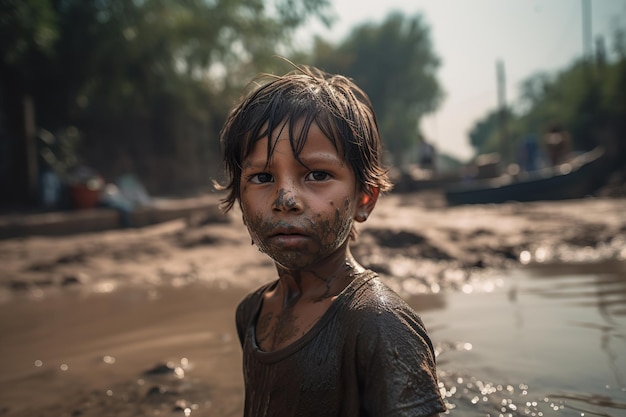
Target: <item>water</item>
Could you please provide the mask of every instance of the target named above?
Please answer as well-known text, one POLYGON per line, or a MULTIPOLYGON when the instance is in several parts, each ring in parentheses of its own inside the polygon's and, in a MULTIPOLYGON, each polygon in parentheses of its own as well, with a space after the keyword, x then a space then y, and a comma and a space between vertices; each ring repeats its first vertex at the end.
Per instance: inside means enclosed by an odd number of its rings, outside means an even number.
MULTIPOLYGON (((79 415, 86 417, 150 415, 179 416, 181 400, 192 416, 241 416, 242 402, 241 354, 234 327, 234 307, 247 289, 219 288, 198 281, 176 287, 164 285, 148 287, 124 286, 108 291, 69 289, 34 296, 19 293, 0 302, 0 368, 0 416, 44 416, 79 415), (184 370, 184 375, 146 376, 146 372, 160 363, 171 363, 184 370), (155 396, 154 387, 168 389, 155 396)), ((498 274, 477 277, 457 291, 443 291, 405 297, 419 311, 435 344, 441 390, 453 416, 614 416, 626 416, 626 260, 588 264, 535 265, 498 274)), ((404 288, 412 287, 407 279, 404 288)))
POLYGON ((463 291, 412 297, 409 302, 420 310, 420 305, 435 306, 421 313, 436 344, 442 390, 451 409, 451 415, 478 416, 626 416, 626 262, 605 262, 591 265, 538 265, 481 280, 463 291))

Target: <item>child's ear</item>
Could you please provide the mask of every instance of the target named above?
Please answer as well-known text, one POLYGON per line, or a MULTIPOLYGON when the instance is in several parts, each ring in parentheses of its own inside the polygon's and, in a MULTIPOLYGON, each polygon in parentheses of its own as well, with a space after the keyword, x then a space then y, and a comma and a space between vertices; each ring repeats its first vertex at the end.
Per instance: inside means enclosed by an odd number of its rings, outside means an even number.
POLYGON ((374 208, 377 202, 379 196, 380 190, 378 187, 369 187, 368 191, 361 191, 360 196, 359 204, 356 211, 355 217, 354 217, 357 222, 362 222, 366 221, 368 217, 374 208))

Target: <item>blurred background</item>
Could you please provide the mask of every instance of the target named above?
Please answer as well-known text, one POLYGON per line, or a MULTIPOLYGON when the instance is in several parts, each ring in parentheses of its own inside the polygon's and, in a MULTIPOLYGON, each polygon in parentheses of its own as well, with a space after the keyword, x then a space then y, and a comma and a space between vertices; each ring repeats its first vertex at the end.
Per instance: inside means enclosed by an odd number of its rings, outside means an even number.
POLYGON ((228 111, 251 77, 261 72, 283 73, 290 68, 275 55, 350 76, 370 94, 377 111, 389 161, 400 179, 467 178, 499 175, 508 170, 531 171, 561 162, 557 151, 573 157, 601 145, 610 156, 607 170, 624 166, 626 105, 626 4, 620 0, 556 0, 514 1, 480 0, 471 2, 318 0, 155 1, 2 0, 0 8, 0 195, 4 207, 70 208, 91 203, 71 201, 69 187, 88 184, 93 190, 130 176, 146 195, 188 195, 209 189, 213 178, 220 178, 218 133, 228 111), (563 150, 549 149, 549 133, 557 133, 566 143, 563 150))

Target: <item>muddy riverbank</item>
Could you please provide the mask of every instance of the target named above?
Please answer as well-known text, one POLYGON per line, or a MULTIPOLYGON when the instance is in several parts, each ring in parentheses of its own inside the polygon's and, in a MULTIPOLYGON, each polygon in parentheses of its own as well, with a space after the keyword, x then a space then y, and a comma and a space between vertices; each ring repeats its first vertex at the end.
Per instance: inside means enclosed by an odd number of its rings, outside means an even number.
MULTIPOLYGON (((244 293, 274 277, 273 264, 252 246, 236 211, 223 219, 177 220, 143 228, 116 230, 59 237, 32 236, 0 240, 0 330, 4 335, 0 350, 3 371, 0 380, 0 415, 25 416, 185 415, 210 416, 239 416, 242 402, 239 349, 234 331, 233 317, 235 305, 244 293)), ((371 218, 362 226, 353 250, 358 260, 377 271, 405 297, 415 299, 424 294, 471 291, 494 272, 529 264, 569 263, 573 265, 626 258, 626 198, 598 198, 560 202, 446 207, 437 193, 384 196, 371 218)), ((425 312, 437 307, 437 297, 426 297, 415 307, 425 312)))

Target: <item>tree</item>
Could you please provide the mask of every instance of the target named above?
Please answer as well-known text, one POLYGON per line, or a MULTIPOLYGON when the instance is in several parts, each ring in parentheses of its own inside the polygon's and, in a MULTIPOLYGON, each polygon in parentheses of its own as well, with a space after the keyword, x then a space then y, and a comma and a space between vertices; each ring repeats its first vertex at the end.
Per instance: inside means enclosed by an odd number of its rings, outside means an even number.
POLYGON ((415 142, 419 132, 419 122, 424 115, 435 110, 442 100, 443 94, 436 77, 436 71, 439 66, 439 60, 433 51, 428 28, 421 16, 408 17, 396 12, 390 14, 381 24, 367 23, 356 27, 340 45, 334 46, 318 38, 315 42, 313 56, 314 64, 328 71, 339 73, 352 77, 357 83, 371 98, 379 119, 380 129, 387 148, 398 161, 415 142))
POLYGON ((54 46, 58 36, 57 17, 49 2, 33 0, 5 0, 0 5, 0 81, 0 94, 18 88, 21 92, 15 100, 9 100, 4 93, 0 98, 0 182, 0 190, 5 196, 11 193, 7 192, 8 184, 13 184, 16 189, 22 190, 22 197, 33 199, 36 192, 37 160, 33 116, 33 82, 46 71, 41 64, 54 55, 54 46), (23 140, 14 144, 8 140, 9 131, 20 131, 23 140), (24 175, 10 180, 12 171, 21 171, 24 175), (19 68, 20 76, 16 78, 10 68, 19 68))
MULTIPOLYGON (((469 133, 470 143, 475 150, 477 154, 496 152, 500 151, 499 139, 500 141, 500 126, 501 118, 500 111, 496 110, 495 111, 491 111, 483 118, 475 122, 469 133)), ((511 116, 507 113, 509 117, 511 116)))
MULTIPOLYGON (((626 78, 626 53, 624 29, 618 29, 615 33, 613 57, 609 57, 602 47, 598 48, 596 60, 581 59, 554 74, 536 74, 522 81, 520 99, 513 112, 508 116, 509 135, 520 140, 528 135, 542 136, 550 129, 557 126, 563 128, 569 132, 574 151, 585 151, 599 145, 604 146, 618 165, 626 162, 626 78)), ((476 122, 470 132, 469 140, 479 153, 492 152, 498 148, 493 146, 496 133, 497 111, 492 111, 476 122)))
MULTIPOLYGON (((130 155, 133 170, 157 193, 208 181, 210 163, 217 149, 217 132, 235 95, 252 74, 268 68, 273 55, 290 44, 290 36, 297 27, 310 17, 328 21, 328 0, 124 0, 5 0, 0 5, 0 100, 0 130, 5 132, 0 138, 0 149, 8 149, 5 160, 21 159, 24 140, 22 102, 25 95, 33 98, 37 126, 58 135, 70 128, 82 138, 80 155, 84 161, 111 178, 123 168, 114 166, 120 154, 130 155)), ((6 195, 17 189, 8 178, 25 178, 23 166, 13 165, 0 180, 0 192, 6 195)))

